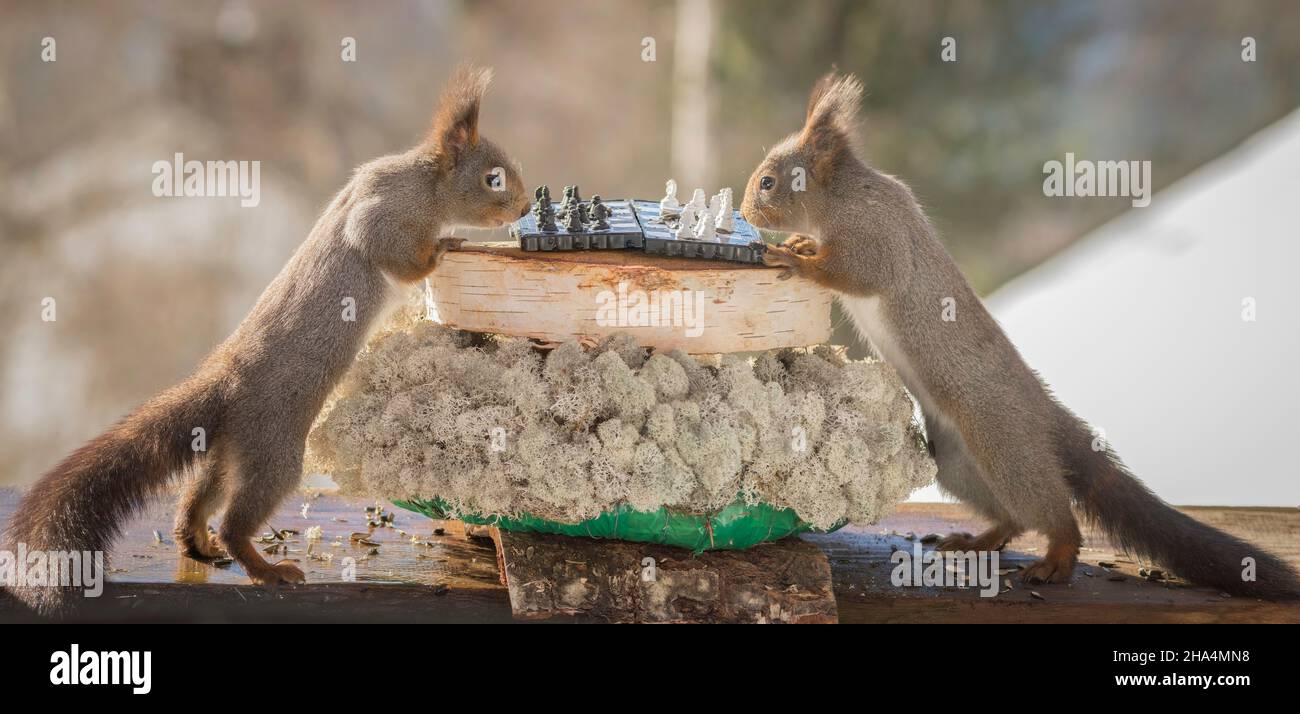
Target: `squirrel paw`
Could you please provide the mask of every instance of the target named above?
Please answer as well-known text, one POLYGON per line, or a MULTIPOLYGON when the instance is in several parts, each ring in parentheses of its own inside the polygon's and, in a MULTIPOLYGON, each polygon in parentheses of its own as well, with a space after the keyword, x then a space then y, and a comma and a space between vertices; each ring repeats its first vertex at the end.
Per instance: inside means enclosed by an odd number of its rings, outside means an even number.
POLYGON ((284 583, 295 585, 305 583, 305 574, 289 560, 282 560, 273 565, 267 564, 262 568, 247 571, 251 581, 256 585, 266 586, 284 583))
POLYGON ((976 539, 969 533, 962 532, 960 533, 951 533, 947 536, 941 539, 935 546, 935 551, 967 551, 974 550, 973 545, 976 539))
POLYGON ((769 246, 762 256, 763 263, 770 267, 786 267, 777 277, 778 280, 787 280, 795 274, 795 270, 800 266, 804 258, 796 254, 783 246, 769 246))
POLYGON ((466 238, 452 237, 442 237, 437 240, 430 269, 436 269, 445 253, 450 250, 459 250, 466 241, 466 238))
POLYGON ((1034 562, 1022 570, 1021 575, 1022 581, 1026 583, 1065 583, 1071 579, 1077 558, 1078 546, 1053 545, 1049 543, 1048 552, 1044 558, 1034 562))
POLYGON ((780 245, 799 256, 811 256, 817 253, 818 244, 816 240, 808 236, 797 234, 793 234, 780 245))
POLYGON ((221 548, 218 537, 205 529, 198 532, 179 532, 175 533, 178 548, 183 556, 199 562, 210 562, 228 557, 227 553, 221 548))
POLYGON ((995 526, 977 536, 973 536, 969 533, 951 533, 935 545, 935 551, 983 551, 1002 550, 1008 542, 1020 534, 1018 529, 1007 527, 995 526))

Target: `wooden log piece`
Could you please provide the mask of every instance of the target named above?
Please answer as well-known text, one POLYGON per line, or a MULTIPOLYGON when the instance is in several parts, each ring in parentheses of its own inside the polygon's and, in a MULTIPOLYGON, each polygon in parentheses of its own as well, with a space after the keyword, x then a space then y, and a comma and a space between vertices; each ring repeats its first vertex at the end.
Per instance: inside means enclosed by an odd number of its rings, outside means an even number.
POLYGON ((794 537, 740 551, 712 551, 696 556, 684 549, 640 543, 501 531, 494 528, 494 538, 513 614, 517 619, 544 619, 559 615, 581 615, 612 622, 836 623, 838 619, 830 565, 824 553, 813 544, 794 537))
POLYGON ((512 244, 474 244, 446 254, 428 282, 426 297, 429 319, 458 329, 533 338, 553 344, 576 339, 592 343, 616 331, 631 334, 643 346, 664 351, 679 348, 691 354, 717 354, 815 345, 829 341, 831 293, 804 279, 777 280, 778 268, 650 255, 636 251, 525 252, 512 244))

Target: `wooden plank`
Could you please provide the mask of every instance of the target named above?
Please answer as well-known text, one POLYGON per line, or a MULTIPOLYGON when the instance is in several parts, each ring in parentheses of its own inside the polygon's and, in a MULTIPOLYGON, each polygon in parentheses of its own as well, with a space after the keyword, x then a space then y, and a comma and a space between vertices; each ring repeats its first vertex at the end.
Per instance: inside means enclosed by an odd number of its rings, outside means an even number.
POLYGON ((834 623, 838 621, 830 567, 825 555, 813 545, 795 537, 741 551, 712 551, 696 556, 682 549, 646 544, 493 530, 513 614, 520 619, 547 619, 557 615, 581 615, 612 622, 713 622, 834 623))
POLYGON ((680 348, 691 354, 714 354, 809 346, 829 341, 831 294, 811 282, 797 278, 779 282, 779 269, 733 263, 653 256, 636 251, 525 252, 508 244, 477 244, 447 254, 428 282, 427 302, 430 320, 462 329, 535 338, 549 343, 576 340, 596 341, 615 332, 630 333, 643 346, 664 350, 680 348), (637 308, 637 300, 651 301, 643 319, 637 308))
MULTIPOLYGON (((334 539, 365 528, 367 500, 310 494, 304 499, 312 504, 305 518, 300 511, 304 500, 288 499, 270 521, 281 528, 323 527, 324 538, 313 552, 336 552, 332 563, 308 557, 303 536, 288 537, 286 557, 296 558, 308 576, 308 585, 271 591, 252 586, 237 566, 218 568, 179 557, 169 536, 174 499, 161 499, 130 522, 113 550, 111 581, 103 597, 88 603, 79 620, 125 622, 375 622, 452 622, 511 621, 512 613, 493 542, 467 538, 460 522, 431 520, 399 510, 395 528, 375 529, 370 538, 382 544, 376 556, 361 546, 329 547, 334 539), (357 582, 342 582, 342 557, 355 557, 357 582), (157 543, 152 531, 160 530, 167 542, 157 543)), ((890 549, 910 549, 909 530, 917 537, 933 532, 980 531, 985 525, 959 505, 906 503, 876 526, 847 528, 832 534, 801 536, 830 560, 839 622, 1073 622, 1077 623, 1178 622, 1300 623, 1300 604, 1222 597, 1213 590, 1141 579, 1136 560, 1120 555, 1101 533, 1086 527, 1082 561, 1071 584, 1023 587, 1016 575, 1008 575, 1015 588, 986 599, 969 590, 930 587, 896 588, 890 582, 890 549), (1113 582, 1097 562, 1114 562, 1125 579, 1113 582)), ((1295 565, 1300 565, 1300 508, 1182 508, 1188 514, 1273 551, 1295 565)), ((1007 566, 1026 563, 1044 553, 1045 541, 1033 533, 1014 540, 1002 558, 1007 566)), ((0 591, 0 623, 31 621, 33 617, 0 591)), ((16 490, 0 488, 0 529, 19 499, 16 490)), ((542 622, 581 621, 592 617, 558 615, 542 622)))

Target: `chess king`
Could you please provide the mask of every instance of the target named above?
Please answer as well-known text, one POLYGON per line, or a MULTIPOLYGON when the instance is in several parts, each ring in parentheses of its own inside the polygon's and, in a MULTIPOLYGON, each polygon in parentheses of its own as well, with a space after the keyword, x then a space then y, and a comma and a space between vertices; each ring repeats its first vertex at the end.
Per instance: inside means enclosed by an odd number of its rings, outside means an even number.
POLYGON ((1046 556, 1021 572, 1026 581, 1065 582, 1071 577, 1082 540, 1071 503, 1101 525, 1116 544, 1165 565, 1187 579, 1238 595, 1280 599, 1300 598, 1300 581, 1293 570, 1277 557, 1173 509, 1144 486, 1105 444, 1098 443, 1090 427, 1055 399, 991 317, 937 237, 936 232, 907 186, 863 161, 856 144, 856 117, 863 87, 855 77, 830 74, 817 83, 807 106, 805 125, 775 146, 750 176, 741 212, 752 225, 797 234, 766 252, 763 260, 832 290, 860 333, 900 375, 920 404, 936 461, 939 485, 987 518, 993 527, 976 537, 954 533, 937 547, 963 551, 996 549, 1029 528, 1048 537, 1046 556), (797 191, 791 178, 806 171, 806 186, 797 191))

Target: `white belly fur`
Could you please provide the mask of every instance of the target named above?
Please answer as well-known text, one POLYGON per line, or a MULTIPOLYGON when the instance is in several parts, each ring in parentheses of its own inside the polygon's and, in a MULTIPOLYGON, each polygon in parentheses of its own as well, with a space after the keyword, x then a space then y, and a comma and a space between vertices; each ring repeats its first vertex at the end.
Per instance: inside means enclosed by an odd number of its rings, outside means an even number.
POLYGON ((918 402, 926 418, 948 422, 937 409, 934 402, 912 368, 906 354, 897 338, 892 325, 883 314, 881 300, 877 297, 863 297, 836 295, 842 308, 848 313, 860 336, 870 342, 882 359, 897 371, 908 390, 918 402))

